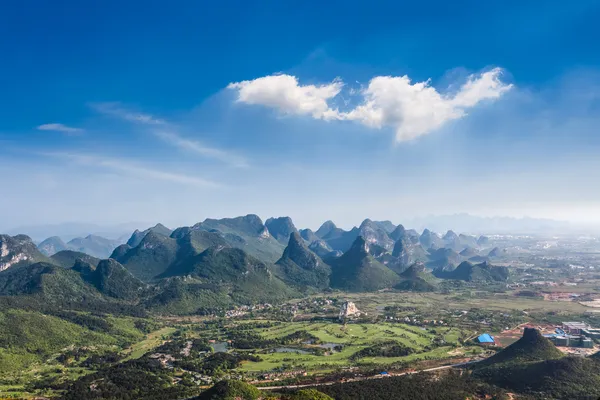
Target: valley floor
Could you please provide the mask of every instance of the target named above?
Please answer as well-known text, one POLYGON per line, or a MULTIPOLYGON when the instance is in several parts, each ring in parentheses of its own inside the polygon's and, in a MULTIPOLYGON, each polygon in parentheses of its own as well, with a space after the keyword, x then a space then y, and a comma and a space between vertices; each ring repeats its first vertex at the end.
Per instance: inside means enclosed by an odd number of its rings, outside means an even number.
POLYGON ((551 325, 562 320, 577 320, 583 318, 598 322, 597 317, 577 302, 568 303, 518 297, 509 292, 498 293, 463 290, 452 294, 388 292, 359 294, 336 292, 293 301, 277 306, 234 312, 235 317, 211 316, 159 316, 140 318, 73 312, 51 315, 19 310, 0 311, 0 323, 4 333, 0 343, 0 398, 57 397, 69 390, 70 385, 82 377, 100 373, 108 366, 121 364, 128 368, 131 362, 150 363, 159 362, 173 385, 186 381, 192 394, 225 377, 246 380, 262 387, 292 388, 319 382, 370 379, 385 371, 389 376, 409 374, 417 370, 435 370, 484 358, 495 351, 479 345, 472 339, 485 331, 503 338, 500 342, 504 347, 512 342, 509 333, 521 324, 532 321, 551 325), (354 301, 362 314, 344 324, 337 319, 338 306, 345 301, 354 301))

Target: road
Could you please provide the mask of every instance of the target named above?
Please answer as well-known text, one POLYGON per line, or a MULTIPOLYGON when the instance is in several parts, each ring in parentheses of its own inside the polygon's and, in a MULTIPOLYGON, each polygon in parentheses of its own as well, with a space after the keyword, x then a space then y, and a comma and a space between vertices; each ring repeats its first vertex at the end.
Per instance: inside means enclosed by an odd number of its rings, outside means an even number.
POLYGON ((311 387, 326 386, 330 386, 338 383, 355 382, 368 380, 381 379, 392 377, 402 376, 424 372, 431 372, 446 369, 464 366, 470 364, 478 362, 479 361, 471 361, 462 363, 437 367, 421 370, 394 374, 382 375, 378 375, 366 377, 360 377, 343 380, 328 382, 320 383, 316 383, 297 385, 280 386, 258 387, 259 390, 270 390, 293 389, 298 389, 311 387))

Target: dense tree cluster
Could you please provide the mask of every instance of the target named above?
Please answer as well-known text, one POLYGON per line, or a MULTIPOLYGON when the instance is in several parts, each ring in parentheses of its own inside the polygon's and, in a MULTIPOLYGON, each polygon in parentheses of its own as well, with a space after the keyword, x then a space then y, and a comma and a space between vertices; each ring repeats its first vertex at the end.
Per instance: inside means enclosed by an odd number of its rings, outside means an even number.
POLYGON ((445 377, 439 378, 423 374, 355 382, 338 383, 334 385, 315 388, 337 400, 361 400, 365 399, 374 400, 464 400, 475 395, 484 398, 502 400, 508 399, 503 390, 485 384, 466 376, 453 373, 445 377))
POLYGON ((123 400, 153 400, 176 399, 188 397, 198 392, 197 386, 190 379, 185 377, 175 385, 169 370, 162 368, 158 362, 144 359, 129 361, 106 368, 92 374, 84 376, 68 386, 62 400, 100 399, 123 400))
POLYGON ((366 357, 401 357, 409 355, 414 353, 417 351, 415 349, 394 341, 388 341, 386 342, 380 343, 363 349, 355 353, 351 358, 355 360, 366 357))
POLYGON ((248 354, 236 354, 219 352, 212 354, 207 357, 198 359, 177 361, 174 365, 186 370, 205 374, 210 376, 218 375, 241 366, 242 361, 250 361, 257 362, 261 361, 260 357, 248 354))

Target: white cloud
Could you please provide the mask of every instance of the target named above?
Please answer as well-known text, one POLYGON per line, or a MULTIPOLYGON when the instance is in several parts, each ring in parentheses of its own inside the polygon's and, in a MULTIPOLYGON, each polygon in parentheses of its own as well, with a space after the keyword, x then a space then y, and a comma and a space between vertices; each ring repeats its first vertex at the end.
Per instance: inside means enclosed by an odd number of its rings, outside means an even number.
POLYGON ((181 149, 201 155, 205 157, 218 160, 236 167, 243 168, 248 167, 248 162, 242 157, 235 154, 211 147, 206 146, 198 141, 187 139, 173 132, 161 131, 156 131, 155 135, 166 142, 181 149))
POLYGON ((199 177, 161 170, 116 158, 85 154, 57 152, 47 152, 39 154, 46 156, 69 160, 81 165, 96 167, 123 173, 128 176, 144 179, 166 181, 191 186, 210 187, 214 188, 223 186, 221 184, 199 177))
POLYGON ((356 121, 373 128, 393 127, 396 131, 396 141, 408 141, 437 130, 450 121, 464 117, 468 110, 482 101, 497 99, 513 86, 500 81, 502 71, 499 67, 480 74, 469 76, 466 82, 455 93, 441 93, 430 85, 430 81, 411 83, 409 76, 377 76, 371 79, 367 87, 358 91, 351 88, 348 94, 362 96, 362 103, 347 112, 342 112, 330 108, 328 101, 339 94, 343 86, 342 82, 337 80, 330 84, 318 87, 313 85, 300 86, 296 77, 288 75, 275 75, 228 85, 228 88, 238 90, 238 101, 250 104, 258 104, 275 108, 289 114, 310 115, 314 118, 329 120, 335 119, 356 121))
POLYGON ((487 99, 496 99, 514 86, 511 84, 505 84, 500 80, 503 70, 499 68, 496 68, 478 75, 469 75, 466 83, 462 85, 460 89, 451 100, 454 106, 461 107, 473 107, 482 100, 487 99))
POLYGON ((65 125, 60 123, 50 123, 46 124, 40 125, 36 128, 39 130, 48 131, 52 131, 61 132, 67 134, 75 134, 82 133, 83 129, 71 127, 65 125))
POLYGON ((343 83, 339 80, 335 80, 331 83, 318 86, 312 85, 299 85, 298 80, 295 76, 282 74, 263 77, 254 80, 231 83, 226 88, 237 90, 238 97, 236 101, 248 104, 261 105, 277 109, 285 114, 310 115, 314 118, 327 120, 338 118, 338 111, 330 108, 327 101, 338 95, 342 89, 343 83))

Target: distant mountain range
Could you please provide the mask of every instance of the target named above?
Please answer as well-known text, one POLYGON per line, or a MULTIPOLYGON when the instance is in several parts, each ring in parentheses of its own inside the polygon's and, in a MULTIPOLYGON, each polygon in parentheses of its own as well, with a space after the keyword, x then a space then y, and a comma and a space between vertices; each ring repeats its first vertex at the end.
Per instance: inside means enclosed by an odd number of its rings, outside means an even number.
POLYGON ((112 225, 101 225, 86 223, 70 222, 68 223, 24 226, 8 229, 5 233, 11 235, 24 234, 30 237, 36 242, 41 241, 49 237, 58 236, 64 240, 69 241, 78 237, 85 237, 89 235, 101 236, 113 240, 123 240, 123 242, 130 236, 132 231, 141 226, 147 226, 147 223, 134 222, 112 225))
POLYGON ((37 246, 26 235, 0 236, 0 270, 4 271, 4 289, 0 288, 0 296, 32 297, 42 304, 65 303, 70 295, 69 307, 74 307, 78 302, 93 303, 95 308, 136 306, 157 311, 182 314, 214 311, 238 304, 251 304, 259 302, 277 302, 330 289, 358 292, 385 290, 418 291, 434 291, 442 280, 501 284, 509 279, 508 269, 473 260, 503 259, 505 252, 488 239, 447 231, 443 236, 427 229, 421 233, 387 221, 364 220, 359 226, 346 231, 327 220, 316 232, 297 229, 290 217, 269 218, 264 222, 257 216, 252 214, 233 218, 208 219, 191 226, 170 229, 159 223, 145 230, 135 230, 124 243, 92 235, 64 242, 60 237, 50 237, 37 246))
POLYGON ((87 235, 89 236, 73 238, 73 239, 66 243, 58 236, 54 236, 46 239, 40 243, 37 246, 40 251, 47 256, 51 256, 61 251, 70 250, 85 253, 94 257, 101 258, 108 258, 113 251, 123 241, 117 240, 112 240, 96 235, 87 235))

